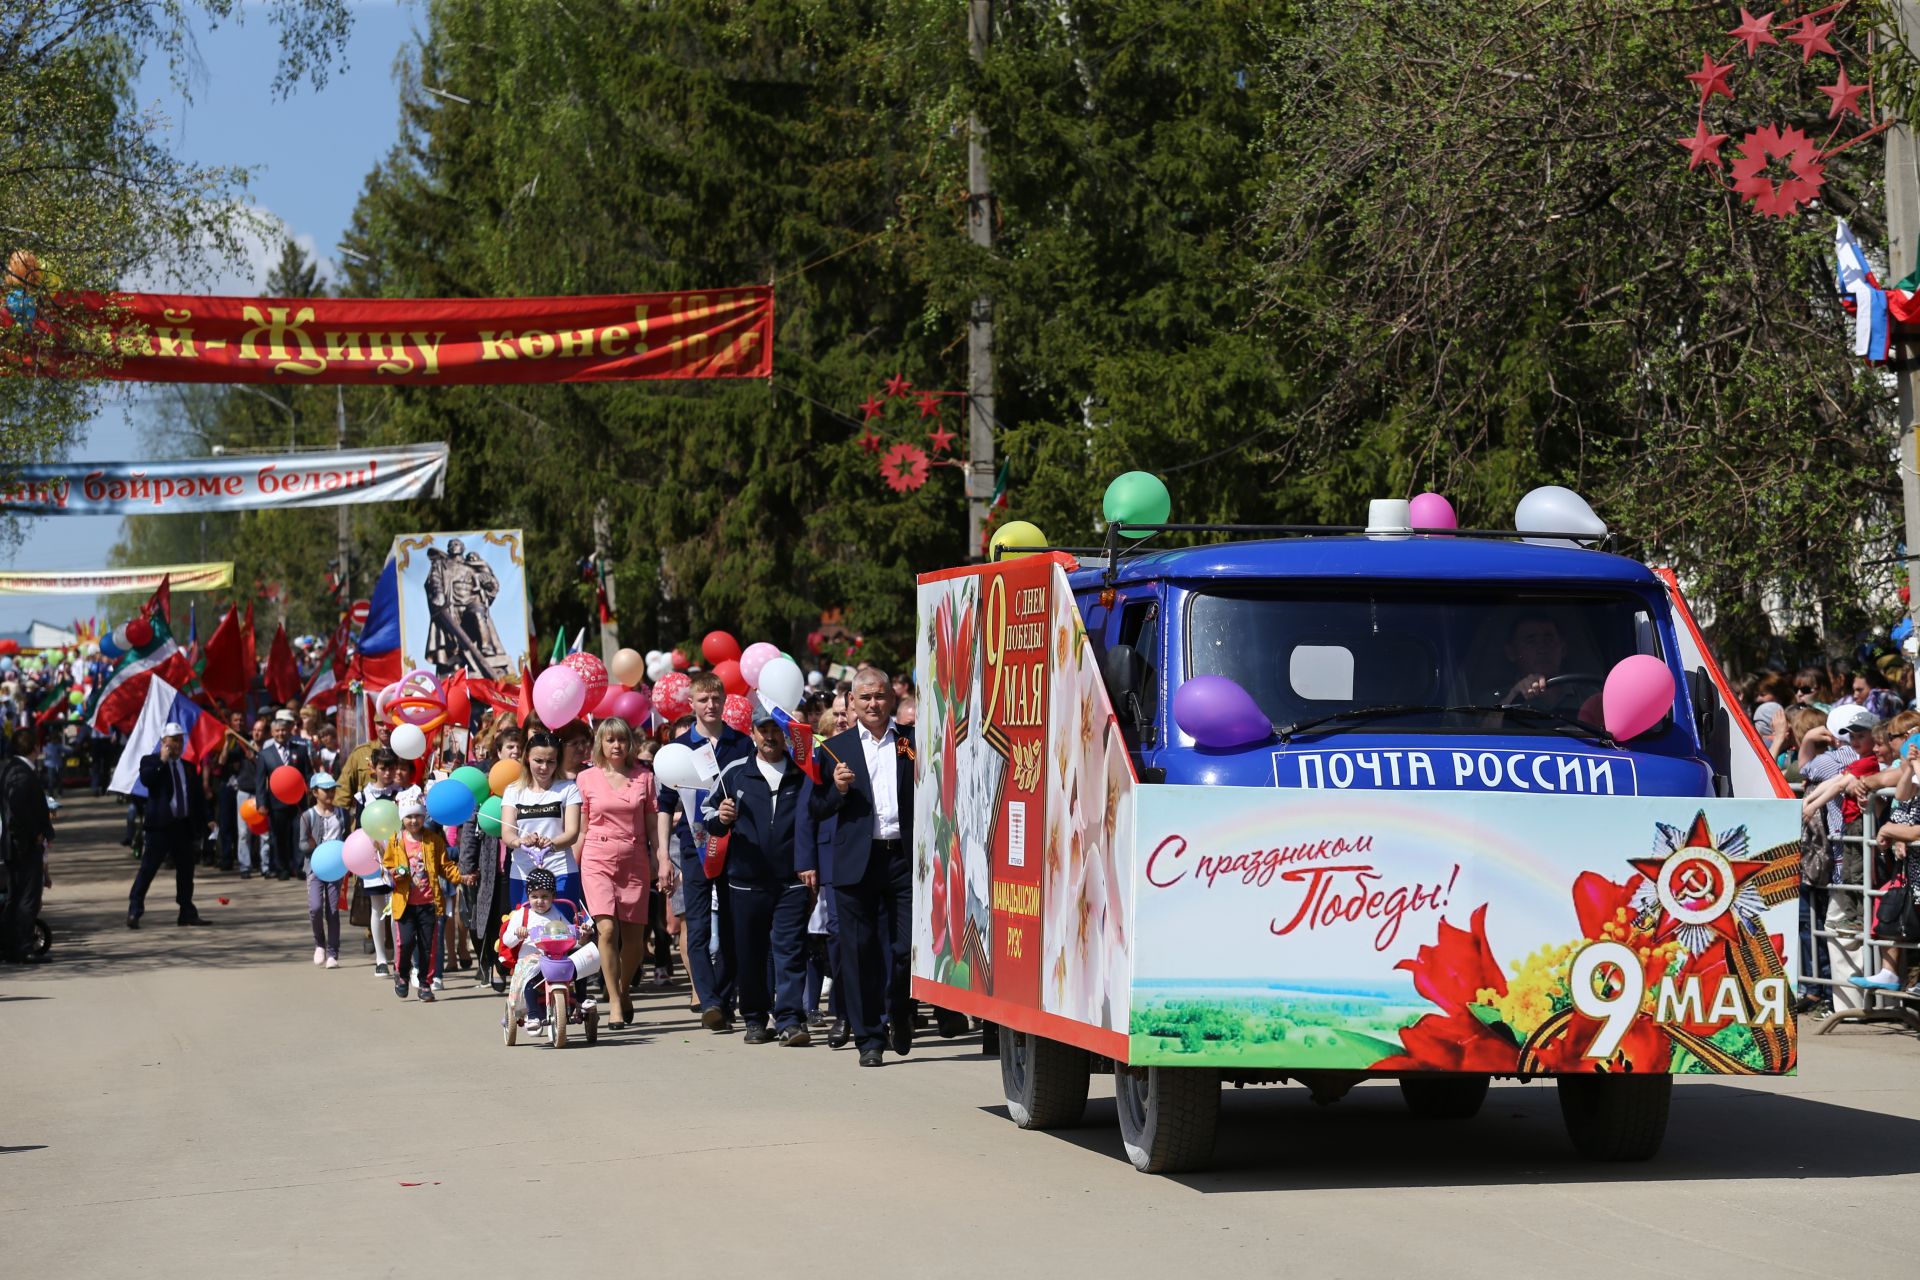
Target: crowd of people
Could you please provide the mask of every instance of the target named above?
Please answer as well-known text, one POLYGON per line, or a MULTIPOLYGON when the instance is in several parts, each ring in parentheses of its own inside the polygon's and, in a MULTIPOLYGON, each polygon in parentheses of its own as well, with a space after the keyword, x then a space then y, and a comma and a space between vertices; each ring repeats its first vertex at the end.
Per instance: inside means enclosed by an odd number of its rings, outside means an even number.
MULTIPOLYGON (((820 1030, 831 1047, 854 1046, 862 1066, 910 1051, 916 1017, 909 987, 913 770, 910 683, 865 665, 835 685, 816 680, 797 713, 818 746, 797 760, 787 719, 760 710, 746 733, 723 720, 727 691, 718 675, 696 671, 688 683, 686 716, 648 729, 615 717, 548 726, 508 711, 484 710, 467 736, 433 756, 404 760, 391 744, 395 726, 379 718, 369 739, 341 752, 334 724, 310 708, 280 707, 250 720, 232 716, 226 741, 196 769, 183 762, 184 729, 166 725, 159 750, 142 761, 141 866, 130 894, 127 927, 140 928, 150 884, 166 862, 174 864, 179 926, 205 923, 193 901, 193 868, 204 861, 220 872, 304 883, 315 966, 342 968, 342 923, 398 998, 432 1003, 451 979, 507 992, 530 939, 549 923, 571 917, 588 926, 601 966, 588 997, 616 1032, 632 1024, 634 992, 686 982, 690 1009, 712 1033, 742 1032, 743 1043, 807 1047, 820 1030), (497 824, 476 816, 448 827, 431 818, 426 797, 434 783, 470 766, 502 780, 497 824), (327 877, 317 852, 363 828, 378 829, 384 804, 398 811, 398 830, 378 832, 379 864, 370 874, 327 877), (713 753, 711 786, 687 790, 656 786, 652 758, 668 742, 713 753), (292 796, 273 781, 288 769, 300 774, 303 793, 292 796), (265 818, 260 830, 240 819, 250 806, 265 818)), ((525 1003, 528 1031, 542 1031, 537 972, 525 1003)), ((942 1035, 965 1031, 965 1018, 936 1010, 942 1035)))
POLYGON ((1828 942, 1855 957, 1857 971, 1840 979, 1848 986, 1920 999, 1920 948, 1883 945, 1864 957, 1861 950, 1872 939, 1908 940, 1911 922, 1901 919, 1907 901, 1903 886, 1920 884, 1920 784, 1915 761, 1920 749, 1920 709, 1916 709, 1912 668, 1903 662, 1865 663, 1856 669, 1807 666, 1793 673, 1771 672, 1749 678, 1740 691, 1756 734, 1802 797, 1800 935, 1802 1015, 1821 1020, 1833 1012, 1835 972, 1828 942), (1897 893, 1870 894, 1871 888, 1895 887, 1897 893), (1872 848, 1866 836, 1871 815, 1872 848))

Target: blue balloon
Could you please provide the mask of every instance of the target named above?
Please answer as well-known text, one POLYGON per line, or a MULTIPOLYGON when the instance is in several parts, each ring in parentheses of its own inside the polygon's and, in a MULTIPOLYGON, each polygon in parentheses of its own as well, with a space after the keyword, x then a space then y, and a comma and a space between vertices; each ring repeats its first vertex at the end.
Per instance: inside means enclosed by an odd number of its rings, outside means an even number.
POLYGON ((23 289, 16 288, 8 293, 5 300, 7 309, 18 324, 31 327, 37 316, 37 301, 23 289))
POLYGON ((337 882, 346 876, 347 870, 344 860, 344 843, 340 840, 329 840, 317 846, 310 858, 310 869, 313 876, 325 882, 337 882))
POLYGON ((1911 617, 1902 617, 1889 634, 1891 639, 1895 644, 1902 642, 1907 636, 1913 632, 1913 621, 1911 617))
POLYGON ((465 823, 474 813, 476 805, 472 790, 463 782, 450 778, 435 783, 427 792, 425 799, 428 815, 444 828, 465 823))
POLYGON ((115 641, 111 630, 103 632, 98 642, 102 656, 111 659, 122 657, 124 652, 115 641))

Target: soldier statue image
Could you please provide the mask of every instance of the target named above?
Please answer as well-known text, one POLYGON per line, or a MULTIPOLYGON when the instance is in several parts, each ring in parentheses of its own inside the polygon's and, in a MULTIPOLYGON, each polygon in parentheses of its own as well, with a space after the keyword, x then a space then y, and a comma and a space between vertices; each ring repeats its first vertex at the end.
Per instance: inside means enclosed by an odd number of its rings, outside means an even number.
POLYGON ((509 675, 509 659, 489 611, 501 588, 492 569, 477 553, 467 553, 462 539, 450 539, 444 552, 433 547, 426 550, 431 564, 424 584, 431 621, 424 655, 441 676, 464 666, 472 676, 497 680, 509 675))

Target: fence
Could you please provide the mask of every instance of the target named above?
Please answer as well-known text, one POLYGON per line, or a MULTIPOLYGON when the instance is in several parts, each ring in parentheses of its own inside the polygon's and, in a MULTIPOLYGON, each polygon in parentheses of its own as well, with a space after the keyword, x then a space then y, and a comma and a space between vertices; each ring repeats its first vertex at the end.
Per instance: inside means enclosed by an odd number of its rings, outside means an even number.
MULTIPOLYGON (((1906 990, 1886 991, 1856 987, 1847 979, 1877 974, 1884 962, 1905 977, 1899 945, 1873 937, 1875 907, 1886 888, 1877 885, 1879 804, 1863 803, 1860 835, 1841 837, 1840 845, 1859 847, 1861 875, 1857 883, 1837 882, 1827 887, 1829 904, 1819 917, 1829 916, 1841 894, 1857 895, 1861 904, 1859 932, 1825 927, 1812 908, 1814 886, 1802 885, 1800 982, 1803 992, 1814 986, 1828 987, 1835 1012, 1820 1025, 1818 1034, 1826 1034, 1845 1023, 1898 1022, 1920 1033, 1920 997, 1906 990), (1829 977, 1819 977, 1814 947, 1822 948, 1828 958, 1829 977)), ((1893 789, 1877 791, 1876 799, 1892 799, 1893 789)))

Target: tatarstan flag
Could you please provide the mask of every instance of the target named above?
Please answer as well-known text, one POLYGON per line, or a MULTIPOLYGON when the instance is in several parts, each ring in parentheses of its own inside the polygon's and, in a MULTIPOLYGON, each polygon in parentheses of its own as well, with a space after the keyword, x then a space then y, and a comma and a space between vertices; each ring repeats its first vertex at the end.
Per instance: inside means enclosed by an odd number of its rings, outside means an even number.
POLYGON ((163 581, 141 616, 128 624, 129 649, 103 686, 96 708, 93 726, 98 732, 131 731, 145 703, 149 683, 157 676, 178 690, 195 677, 192 665, 174 638, 164 612, 169 583, 163 581))

